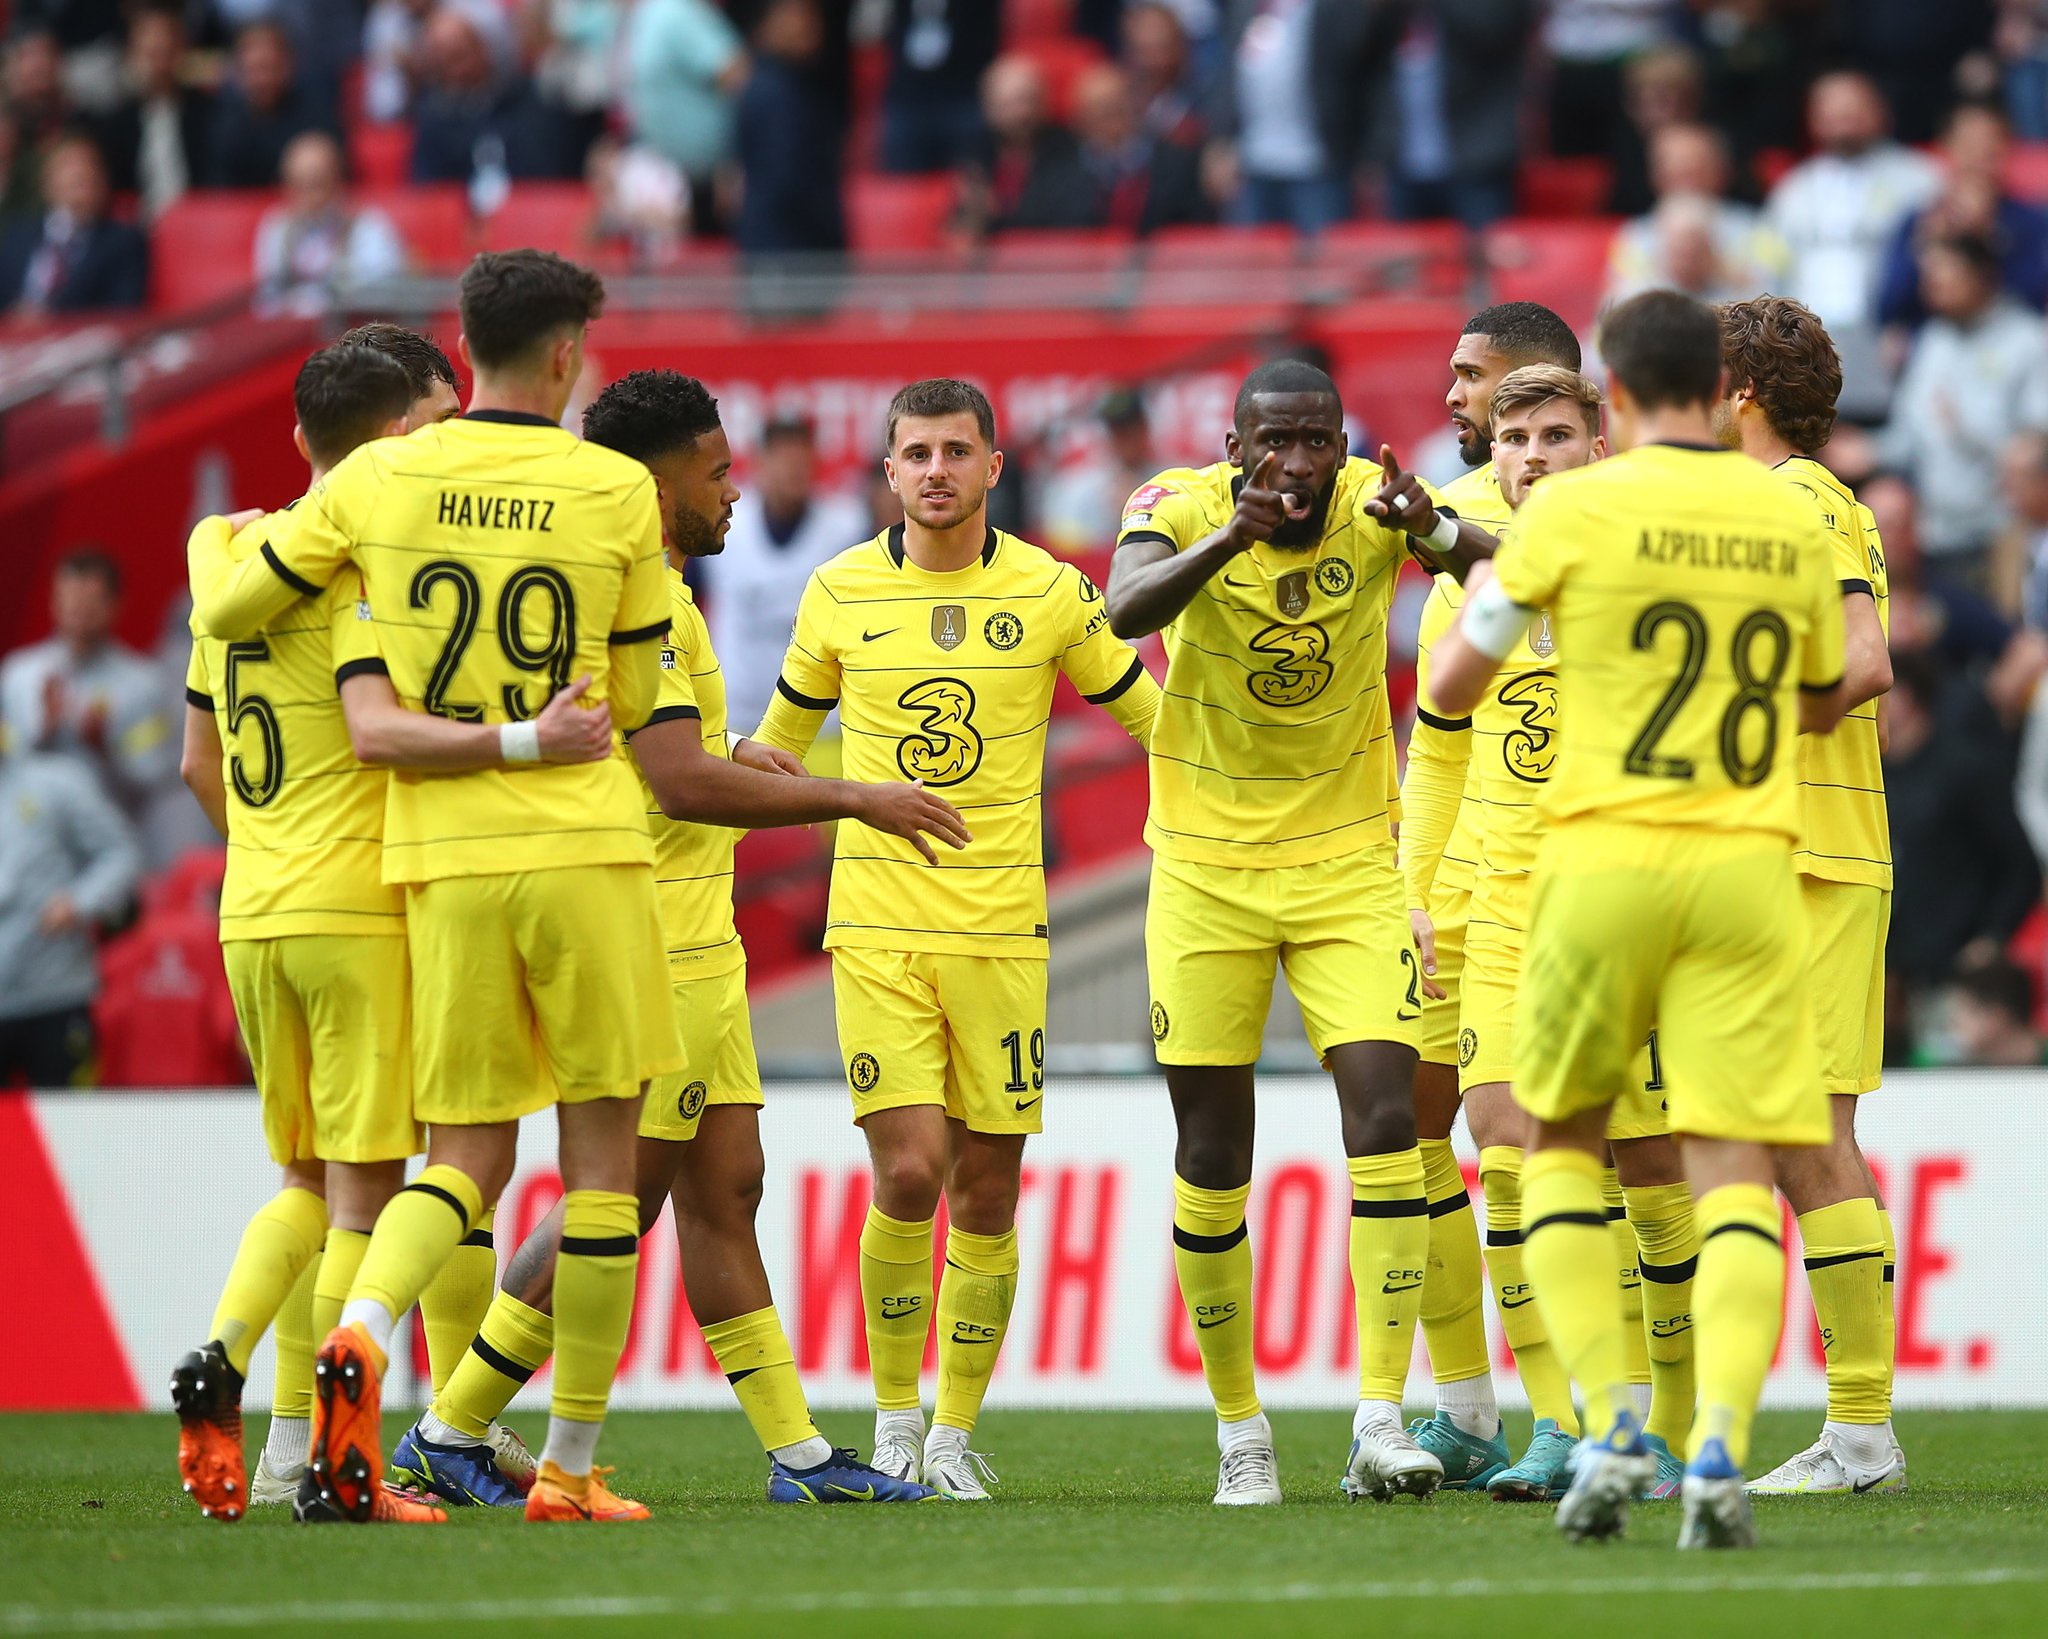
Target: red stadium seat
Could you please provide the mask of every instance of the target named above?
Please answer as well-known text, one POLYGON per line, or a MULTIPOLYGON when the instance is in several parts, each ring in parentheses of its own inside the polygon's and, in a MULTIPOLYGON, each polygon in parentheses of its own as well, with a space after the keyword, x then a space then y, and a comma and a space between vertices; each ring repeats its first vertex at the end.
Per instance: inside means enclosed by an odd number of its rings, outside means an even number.
POLYGON ((1572 218, 1596 215, 1605 209, 1612 186, 1612 165, 1600 157, 1544 158, 1525 160, 1519 171, 1517 181, 1518 209, 1523 216, 1545 218, 1572 218))
POLYGON ((1146 242, 1146 259, 1149 269, 1280 268, 1295 265, 1305 253, 1302 239, 1287 227, 1178 226, 1159 229, 1146 242))
POLYGON ((1094 269, 1119 266, 1129 261, 1137 243, 1129 234, 1117 229, 1087 229, 1079 230, 1014 230, 992 239, 984 255, 984 265, 995 271, 1094 269))
POLYGON ((873 175, 852 175, 846 184, 846 208, 850 243, 856 253, 936 250, 942 246, 945 228, 957 200, 957 185, 952 175, 873 175))
POLYGON ((253 245, 258 222, 279 196, 266 190, 217 190, 188 193, 165 211, 153 227, 151 237, 151 307, 160 312, 194 308, 253 288, 253 245))
POLYGON ((1004 9, 1003 36, 1006 47, 1015 48, 1035 41, 1066 36, 1071 30, 1073 0, 1009 0, 1004 9))
POLYGON ((1337 224, 1310 244, 1307 258, 1310 266, 1336 273, 1355 272, 1376 291, 1403 296, 1460 296, 1470 283, 1474 246, 1465 227, 1453 221, 1407 223, 1356 221, 1337 224))
POLYGON ((434 270, 453 270, 464 266, 479 247, 464 188, 456 184, 426 184, 379 190, 359 190, 358 201, 376 206, 390 216, 416 266, 434 270))
POLYGON ((404 185, 408 179, 413 140, 412 126, 405 122, 379 123, 360 121, 349 131, 348 145, 353 178, 360 187, 390 188, 404 185))
POLYGON ((1593 317, 1606 282, 1609 252, 1618 221, 1610 217, 1575 221, 1511 219, 1495 224, 1485 235, 1485 258, 1493 276, 1495 300, 1539 300, 1555 308, 1576 327, 1583 328, 1593 317))
POLYGON ((594 245, 589 235, 595 217, 595 201, 588 187, 580 182, 541 183, 529 182, 515 186, 500 209, 482 224, 481 249, 539 248, 586 261, 605 259, 623 265, 623 253, 594 245))

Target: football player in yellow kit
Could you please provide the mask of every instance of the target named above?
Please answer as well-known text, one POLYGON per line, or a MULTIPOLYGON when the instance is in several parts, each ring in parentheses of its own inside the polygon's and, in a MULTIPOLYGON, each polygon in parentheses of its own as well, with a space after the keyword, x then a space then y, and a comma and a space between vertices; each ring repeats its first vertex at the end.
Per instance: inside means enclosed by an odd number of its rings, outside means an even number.
POLYGON ((1344 1484, 1351 1495, 1429 1494, 1444 1468, 1402 1425, 1399 1412, 1428 1258, 1429 1207, 1411 1092, 1427 979, 1412 941, 1390 823, 1393 745, 1385 687, 1387 613, 1411 531, 1462 561, 1492 548, 1492 537, 1446 512, 1382 450, 1382 464, 1348 458, 1339 393, 1325 372, 1285 359, 1256 369, 1241 386, 1221 463, 1163 471, 1127 502, 1109 592, 1111 627, 1124 637, 1164 631, 1168 687, 1153 738, 1147 840, 1155 854, 1146 926, 1153 1032, 1176 1118, 1174 1260, 1217 1414, 1220 1506, 1271 1505, 1282 1500, 1271 1434, 1253 1382, 1252 1263, 1244 1215, 1253 1167, 1254 1073, 1277 963, 1283 966, 1314 1046, 1335 1080, 1353 1192, 1351 1251, 1362 1386, 1344 1484))
POLYGON ((1890 913, 1892 871, 1876 700, 1891 687, 1886 563, 1874 520, 1852 491, 1813 457, 1831 436, 1842 377, 1836 349, 1818 317, 1795 300, 1766 295, 1721 309, 1726 392, 1715 423, 1722 440, 1773 467, 1816 506, 1830 537, 1843 600, 1846 685, 1852 708, 1832 735, 1801 739, 1800 780, 1804 834, 1795 862, 1813 936, 1812 988, 1823 1079, 1833 1116, 1832 1141, 1823 1148, 1779 1151, 1778 1184, 1798 1216, 1805 1268, 1827 1353, 1828 1407, 1820 1440, 1749 1486, 1762 1494, 1867 1493, 1906 1489, 1905 1460, 1891 1429, 1893 1237, 1890 1218, 1854 1134, 1857 1103, 1881 1078, 1884 952, 1890 913))
POLYGON ((971 383, 935 378, 902 388, 887 412, 885 470, 904 507, 904 521, 822 565, 807 582, 774 698, 754 738, 800 756, 835 703, 841 707, 846 773, 866 780, 912 778, 949 796, 974 833, 964 850, 937 860, 855 818, 839 826, 825 944, 832 954, 837 1028, 855 1115, 870 1145, 875 1197, 860 1242, 860 1279, 877 1405, 874 1466, 903 1481, 921 1481, 957 1499, 986 1500, 991 1471, 968 1445, 1008 1324, 1019 1270, 1015 1219, 1026 1136, 1041 1129, 1044 1096, 1047 931, 1039 802, 1052 691, 1060 674, 1147 744, 1161 692, 1135 653, 1112 635, 1099 591, 1073 566, 987 524, 987 495, 1003 472, 992 407, 971 383), (919 1379, 931 1319, 933 1236, 942 1190, 951 1215, 937 1303, 939 1378, 932 1428, 924 1431, 919 1379))
POLYGON ((1780 479, 1713 442, 1712 416, 1722 377, 1717 315, 1677 293, 1652 292, 1619 305, 1602 324, 1619 457, 1545 480, 1526 503, 1494 564, 1475 573, 1458 624, 1437 651, 1436 697, 1446 709, 1474 708, 1498 665, 1544 612, 1552 625, 1563 724, 1557 761, 1539 803, 1549 823, 1533 881, 1527 949, 1515 1018, 1515 1096, 1537 1123, 1524 1174, 1525 1257, 1555 1345, 1586 1392, 1588 1429, 1557 1519, 1571 1539, 1616 1535, 1656 1468, 1630 1395, 1616 1259, 1602 1202, 1599 1154, 1652 1022, 1671 1070, 1670 1125, 1682 1138, 1702 1236, 1695 1290, 1699 1392, 1683 1484, 1682 1547, 1746 1547, 1756 1540, 1741 1476, 1758 1398, 1780 1333, 1784 1260, 1771 1184, 1774 1147, 1825 1143, 1829 1129, 1806 997, 1807 926, 1792 863, 1800 828, 1794 734, 1830 730, 1845 707, 1841 597, 1819 516, 1780 479))
MULTIPOLYGON (((585 438, 641 461, 655 477, 671 571, 672 616, 656 708, 628 741, 646 791, 676 1019, 689 1066, 650 1086, 640 1122, 637 1185, 643 1234, 671 1199, 690 1309, 771 1462, 768 1497, 777 1502, 915 1501, 935 1493, 879 1473, 826 1442, 811 1419, 788 1339, 777 1314, 754 1228, 765 1176, 758 1113, 763 1101, 747 1008, 745 954, 733 920, 732 878, 737 829, 857 818, 930 854, 928 836, 961 848, 968 834, 950 803, 909 783, 811 779, 789 754, 728 733, 724 682, 705 622, 681 573, 688 559, 720 553, 739 491, 716 403, 701 383, 672 371, 636 371, 607 386, 583 413, 585 438)), ((532 1230, 509 1262, 503 1288, 471 1348, 431 1407, 394 1451, 393 1465, 450 1503, 515 1506, 519 1496, 499 1475, 485 1436, 494 1420, 553 1349, 552 1284, 562 1226, 559 1205, 532 1230)))
MULTIPOLYGON (((1420 1318, 1437 1392, 1436 1415, 1413 1428, 1419 1442, 1445 1465, 1445 1489, 1483 1486, 1509 1464, 1491 1374, 1481 1295, 1490 1271, 1502 1322, 1538 1421, 1538 1458, 1577 1433, 1568 1381, 1552 1356, 1522 1278, 1519 1226, 1519 1176, 1524 1120, 1503 1088, 1475 1088, 1463 1100, 1479 1159, 1488 1220, 1484 1267, 1469 1198, 1449 1139, 1460 1108, 1459 1023, 1466 926, 1480 851, 1478 826, 1486 810, 1478 797, 1472 720, 1436 712, 1428 688, 1431 647, 1454 620, 1464 594, 1454 574, 1436 574, 1418 631, 1416 716, 1401 784, 1400 857, 1417 946, 1441 996, 1427 991, 1414 1096, 1430 1209, 1430 1248, 1420 1318)), ((1576 371, 1582 355, 1577 337, 1561 317, 1540 303, 1512 302, 1483 308, 1468 320, 1451 353, 1445 404, 1470 471, 1443 488, 1444 501, 1466 520, 1497 531, 1511 516, 1493 456, 1491 403, 1507 374, 1527 365, 1549 364, 1576 371)))

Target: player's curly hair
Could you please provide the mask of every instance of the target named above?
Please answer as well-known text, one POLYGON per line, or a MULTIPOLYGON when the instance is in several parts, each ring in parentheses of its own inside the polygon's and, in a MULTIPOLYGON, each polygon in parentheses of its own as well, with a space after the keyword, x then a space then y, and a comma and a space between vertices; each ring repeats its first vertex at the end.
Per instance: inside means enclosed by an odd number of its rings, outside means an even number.
POLYGON ((412 386, 414 399, 425 396, 437 380, 453 387, 458 383, 452 363, 443 349, 425 334, 389 321, 371 321, 352 328, 337 338, 337 344, 368 347, 392 359, 404 369, 412 386))
POLYGON ((1726 389, 1731 395, 1749 386, 1773 431, 1803 453, 1816 452, 1829 441, 1836 419, 1836 402, 1842 389, 1842 371, 1837 350, 1820 318, 1798 301, 1773 295, 1724 304, 1719 310, 1726 389))
POLYGON ((585 439, 643 462, 689 448, 721 425, 717 402, 701 381, 673 370, 651 369, 630 372, 609 384, 583 411, 582 430, 585 439))
POLYGON ((1496 389, 1491 403, 1490 418, 1496 428, 1505 416, 1561 398, 1576 404, 1590 435, 1598 437, 1604 398, 1598 385, 1577 371, 1553 364, 1526 365, 1510 372, 1496 389))

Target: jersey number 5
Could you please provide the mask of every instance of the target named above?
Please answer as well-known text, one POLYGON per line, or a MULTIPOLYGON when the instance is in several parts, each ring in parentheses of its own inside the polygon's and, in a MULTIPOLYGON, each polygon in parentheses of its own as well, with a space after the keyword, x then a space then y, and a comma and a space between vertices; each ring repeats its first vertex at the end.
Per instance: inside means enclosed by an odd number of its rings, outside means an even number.
POLYGON ((261 808, 274 800, 285 778, 285 751, 280 721, 271 700, 258 693, 244 691, 242 669, 271 659, 267 640, 233 642, 226 646, 226 689, 229 732, 239 740, 245 725, 253 722, 263 746, 259 778, 250 778, 250 763, 238 748, 230 758, 230 777, 238 798, 247 806, 261 808))
MULTIPOLYGON (((1720 719, 1719 756, 1723 770, 1734 785, 1745 787, 1762 784, 1773 767, 1779 731, 1777 693, 1791 656, 1791 636, 1784 620, 1772 610, 1752 610, 1737 626, 1730 645, 1730 661, 1737 687, 1720 719), (1752 713, 1762 713, 1760 742, 1751 756, 1743 751, 1746 721, 1752 713), (1771 641, 1770 665, 1760 674, 1756 665, 1756 641, 1767 634, 1771 641)), ((1693 605, 1662 601, 1643 610, 1632 633, 1633 646, 1642 652, 1656 649, 1663 627, 1676 625, 1681 635, 1679 671, 1626 755, 1625 769, 1632 774, 1679 780, 1693 780, 1696 766, 1690 758, 1659 754, 1656 748, 1701 679, 1709 640, 1706 618, 1693 605)))
MULTIPOLYGON (((523 683, 506 683, 500 688, 501 705, 508 719, 531 720, 568 683, 577 643, 575 601, 567 578, 553 568, 528 564, 511 572, 500 593, 496 613, 497 638, 505 660, 516 669, 546 675, 547 689, 539 708, 529 704, 523 683), (545 600, 545 615, 539 642, 529 642, 525 622, 530 598, 545 600)), ((487 709, 481 704, 451 702, 447 697, 480 622, 483 600, 479 579, 463 562, 438 559, 421 566, 410 583, 409 602, 414 609, 431 609, 442 586, 452 588, 455 620, 430 676, 422 704, 428 712, 460 721, 482 722, 487 709)))

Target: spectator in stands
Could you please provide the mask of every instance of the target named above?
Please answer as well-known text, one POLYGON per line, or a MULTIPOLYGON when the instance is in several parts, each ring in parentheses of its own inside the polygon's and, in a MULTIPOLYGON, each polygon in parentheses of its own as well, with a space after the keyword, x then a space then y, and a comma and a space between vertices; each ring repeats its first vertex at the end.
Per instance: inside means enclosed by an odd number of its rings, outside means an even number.
POLYGON ((173 706, 176 693, 157 666, 112 637, 121 591, 118 565, 103 549, 85 546, 69 553, 57 564, 51 586, 52 637, 14 652, 0 663, 0 716, 10 748, 18 752, 66 755, 88 767, 124 814, 139 822, 159 792, 176 788, 179 745, 173 706))
POLYGON ((0 227, 37 216, 41 208, 40 160, 22 141, 16 122, 4 106, 0 106, 0 227))
POLYGON ((63 83, 63 61, 57 37, 48 27, 31 26, 18 30, 6 44, 4 64, 4 99, 20 130, 24 147, 34 155, 68 131, 75 116, 63 83))
MULTIPOLYGON (((1775 288, 1786 272, 1788 255, 1785 245, 1758 210, 1729 199, 1730 163, 1726 142, 1718 132, 1704 125, 1686 123, 1664 127, 1652 139, 1649 156, 1652 187, 1660 204, 1681 196, 1705 202, 1710 210, 1713 250, 1726 282, 1745 296, 1775 288)), ((1609 294, 1617 299, 1661 283, 1658 271, 1663 244, 1656 211, 1628 222, 1617 233, 1610 252, 1609 294)))
POLYGON ((635 269, 658 270, 673 264, 692 227, 692 197, 688 181, 669 159, 651 149, 605 137, 594 142, 586 158, 585 179, 594 199, 591 237, 600 244, 623 248, 635 269))
POLYGON ((1125 9, 1121 24, 1121 63, 1131 79, 1145 129, 1165 141, 1199 145, 1207 132, 1197 107, 1187 31, 1179 13, 1163 0, 1139 0, 1125 9))
POLYGON ((1961 678, 1947 679, 1926 656, 1894 654, 1894 688, 1885 700, 1889 742, 1883 759, 1895 868, 1895 889, 1886 967, 1911 989, 1923 992, 1943 982, 1963 959, 1980 961, 2004 948, 2039 899, 2040 872, 2015 808, 2012 756, 2002 743, 1980 729, 1981 702, 1966 698, 1973 686, 1961 678))
POLYGON ((986 138, 981 112, 984 76, 996 60, 1001 34, 1002 8, 985 0, 890 0, 887 42, 889 64, 882 109, 881 166, 886 172, 923 173, 953 169, 964 155, 979 151, 986 138))
POLYGON ((1094 184, 1094 223, 1142 236, 1160 227, 1212 221, 1214 212, 1203 188, 1200 150, 1196 145, 1164 137, 1146 127, 1130 77, 1116 64, 1101 63, 1084 70, 1073 87, 1073 124, 1082 163, 1094 184))
POLYGON ((1111 547, 1125 503, 1135 490, 1160 470, 1142 395, 1134 388, 1118 387, 1105 396, 1096 414, 1103 433, 1100 442, 1090 441, 1045 482, 1037 507, 1036 527, 1044 545, 1063 556, 1071 557, 1111 547))
POLYGON ((737 135, 743 188, 735 229, 737 246, 748 255, 843 251, 847 235, 840 188, 842 137, 827 105, 815 95, 810 73, 825 40, 819 0, 769 0, 754 31, 752 67, 738 106, 737 135))
POLYGON ((1377 8, 1377 34, 1364 55, 1378 69, 1367 96, 1375 111, 1372 154, 1387 181, 1387 213, 1400 221, 1452 217, 1476 230, 1513 210, 1516 169, 1520 158, 1522 86, 1536 9, 1533 0, 1405 0, 1377 8))
POLYGON ((338 293, 404 272, 405 246, 389 217, 374 207, 355 207, 346 194, 342 148, 332 137, 318 131, 296 137, 285 152, 281 178, 285 199, 265 214, 256 233, 253 268, 260 298, 267 306, 312 314, 323 311, 338 293))
POLYGON ((214 94, 185 80, 186 38, 181 14, 171 9, 154 5, 135 12, 129 28, 123 99, 95 125, 114 192, 139 194, 144 217, 154 218, 206 175, 210 160, 214 94))
POLYGON ((235 39, 233 79, 223 90, 214 113, 209 186, 268 189, 276 184, 285 149, 293 138, 308 130, 338 131, 331 105, 297 80, 293 47, 285 30, 276 22, 258 21, 243 28, 235 39))
POLYGON ((1631 60, 1624 69, 1625 117, 1616 127, 1611 155, 1612 174, 1607 209, 1614 214, 1637 215, 1650 210, 1654 198, 1649 155, 1659 135, 1667 129, 1699 123, 1705 103, 1704 63, 1691 49, 1673 45, 1650 50, 1631 60))
POLYGON ((1949 991, 1948 1025, 1962 1064, 1974 1067, 2029 1067, 2048 1063, 2048 1044, 2034 1024, 2035 1010, 2034 984, 2024 969, 2000 953, 1963 964, 1956 975, 1949 991))
POLYGON ((0 235, 0 308, 38 314, 142 307, 147 295, 149 245, 138 229, 107 217, 108 189, 104 164, 96 144, 82 132, 60 139, 46 151, 42 166, 42 194, 48 205, 38 218, 17 222, 0 235))
POLYGON ((1233 0, 1223 32, 1225 66, 1219 81, 1215 123, 1224 140, 1212 149, 1210 187, 1228 202, 1229 219, 1244 224, 1286 224, 1310 235, 1351 215, 1351 172, 1363 132, 1358 83, 1367 68, 1365 53, 1374 11, 1343 0, 1233 0))
POLYGON ((1625 66, 1630 60, 1672 40, 1677 7, 1666 0, 1550 0, 1542 37, 1552 66, 1547 125, 1550 151, 1561 156, 1609 156, 1622 139, 1625 66))
POLYGON ((1815 82, 1808 100, 1809 121, 1818 152, 1784 176, 1766 205, 1771 222, 1791 250, 1790 294, 1812 308, 1824 321, 1840 353, 1844 370, 1843 413, 1872 420, 1883 408, 1886 381, 1878 350, 1876 302, 1884 255, 1902 220, 1933 198, 1941 186, 1938 168, 1927 158, 1888 139, 1888 111, 1871 82, 1860 74, 1828 73, 1815 82))
POLYGON ((1045 76, 1036 61, 1021 55, 1006 55, 991 65, 984 84, 983 105, 990 138, 988 158, 963 172, 961 216, 971 234, 1017 228, 1082 228, 1099 225, 1095 188, 1072 133, 1049 119, 1045 76))
POLYGON ((2003 613, 2021 620, 2034 631, 2048 634, 2048 432, 2021 432, 2006 444, 2001 460, 2001 489, 2013 521, 1993 551, 1992 592, 2003 613))
POLYGON ((750 68, 741 35, 712 0, 639 0, 624 28, 625 100, 635 140, 669 158, 690 180, 694 191, 705 200, 717 172, 733 157, 735 101, 750 77, 750 68))
POLYGON ((411 176, 415 182, 461 182, 470 186, 472 206, 484 215, 496 209, 514 180, 573 177, 577 165, 556 113, 541 100, 527 75, 503 69, 493 57, 488 36, 465 7, 442 4, 430 16, 420 38, 411 176))
MULTIPOLYGON (((362 94, 364 115, 373 122, 387 123, 408 117, 417 89, 421 40, 427 21, 437 9, 455 9, 468 18, 481 34, 491 59, 501 74, 517 68, 518 52, 509 11, 496 0, 373 0, 364 24, 362 43, 363 73, 362 94)), ((595 0, 596 4, 610 10, 608 0, 595 0)))
POLYGON ((2017 135, 2028 142, 2048 139, 2048 13, 2038 0, 1999 0, 1994 41, 2002 72, 2005 103, 2017 135))
POLYGON ((1983 587, 1989 547, 2007 520, 1998 485, 1999 452, 2014 431, 2048 428, 2048 335, 2041 318, 2001 292, 1998 256, 1987 240, 1967 237, 1936 241, 1921 252, 1921 287, 1932 316, 1920 332, 1896 392, 1880 446, 1886 462, 1918 473, 1923 538, 1928 556, 1942 572, 1983 587))
POLYGON ((629 7, 627 0, 552 0, 548 5, 530 4, 524 13, 535 82, 541 96, 560 112, 579 166, 586 160, 591 146, 605 134, 617 96, 619 41, 629 7))
POLYGON ((773 693, 799 599, 810 573, 826 560, 872 534, 861 498, 820 492, 814 426, 805 416, 779 413, 763 427, 753 470, 743 485, 722 553, 705 561, 712 642, 724 673, 729 721, 747 730, 760 721, 773 693))
POLYGON ((2014 198, 2005 187, 2004 172, 2009 149, 2008 128, 2003 113, 1990 105, 1965 103, 1953 110, 1943 135, 1948 176, 1941 194, 1901 225, 1890 245, 1878 301, 1878 318, 1884 325, 1919 326, 1928 316, 1920 285, 1920 252, 1935 239, 1962 236, 1983 237, 1998 249, 2004 288, 2036 311, 2048 304, 2048 212, 2014 198))
POLYGON ((1646 262, 1636 278, 1610 286, 1609 298, 1616 301, 1650 288, 1675 289, 1711 305, 1746 298, 1765 288, 1748 269, 1723 257, 1717 234, 1717 201, 1704 195, 1674 194, 1661 201, 1649 221, 1650 239, 1646 262))
POLYGON ((18 1083, 50 1089, 89 1084, 96 1047, 90 1007, 99 985, 94 929, 121 916, 132 898, 141 867, 133 830, 87 769, 71 758, 16 750, 0 752, 0 865, 0 1089, 18 1083))
POLYGON ((1698 30, 1698 46, 1704 68, 1707 120, 1727 137, 1728 145, 1747 182, 1752 162, 1764 151, 1796 152, 1804 142, 1803 101, 1814 64, 1827 56, 1825 31, 1830 21, 1825 7, 1777 4, 1772 0, 1708 0, 1694 8, 1703 13, 1698 30))
POLYGON ((1925 144, 1935 137, 1950 100, 1957 69, 1967 55, 1988 45, 1991 36, 1992 0, 1859 0, 1839 8, 1851 57, 1868 73, 1891 110, 1900 140, 1910 144, 1925 144))

